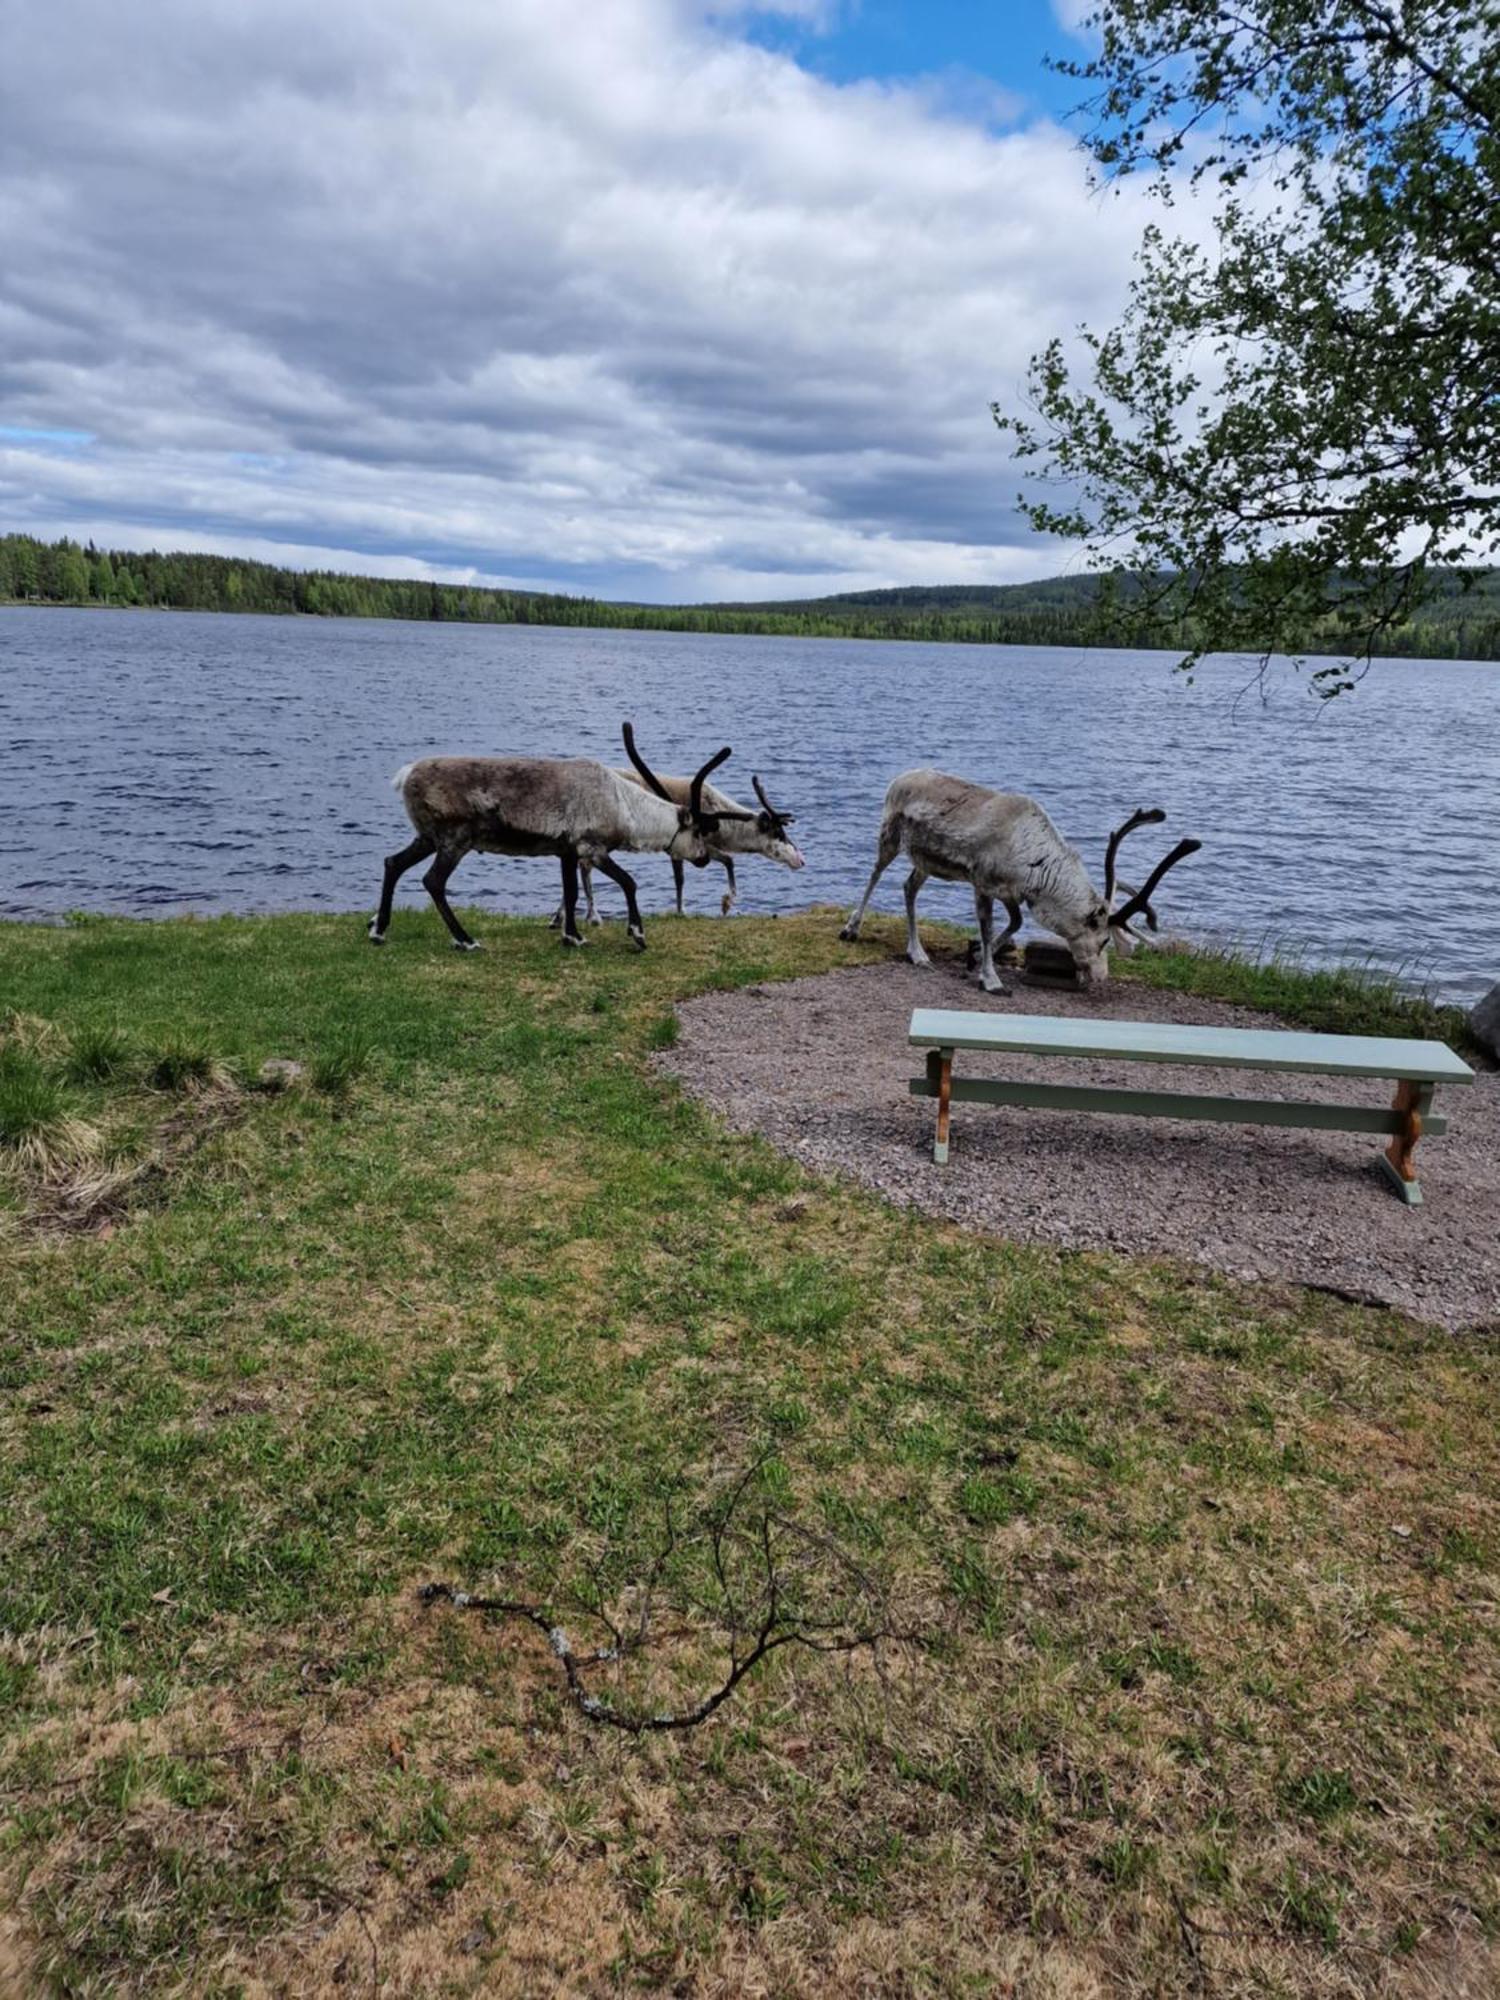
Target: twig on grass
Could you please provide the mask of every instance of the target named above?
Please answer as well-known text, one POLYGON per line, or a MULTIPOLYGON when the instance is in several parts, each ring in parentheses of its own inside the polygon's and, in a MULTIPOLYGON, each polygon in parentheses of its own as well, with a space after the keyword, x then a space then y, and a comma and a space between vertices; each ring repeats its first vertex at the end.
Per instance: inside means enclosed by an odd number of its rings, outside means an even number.
POLYGON ((605 1627, 610 1643, 587 1650, 578 1649, 557 1616, 542 1605, 520 1598, 480 1596, 443 1581, 428 1582, 417 1593, 422 1604, 446 1601, 456 1608, 522 1620, 542 1632, 561 1667, 571 1701, 588 1720, 633 1735, 690 1729, 708 1720, 763 1661, 787 1645, 825 1654, 847 1655, 908 1636, 892 1626, 878 1581, 830 1540, 766 1506, 742 1519, 742 1503, 756 1468, 732 1487, 693 1542, 712 1579, 710 1602, 696 1606, 727 1639, 728 1667, 717 1686, 686 1707, 664 1710, 614 1702, 590 1690, 589 1670, 618 1663, 648 1648, 659 1590, 671 1559, 684 1548, 667 1507, 665 1539, 637 1593, 637 1610, 629 1620, 609 1615, 599 1565, 591 1567, 592 1600, 579 1607, 605 1627), (796 1584, 809 1581, 813 1559, 820 1559, 819 1583, 831 1568, 843 1584, 832 1610, 798 1609, 796 1584))

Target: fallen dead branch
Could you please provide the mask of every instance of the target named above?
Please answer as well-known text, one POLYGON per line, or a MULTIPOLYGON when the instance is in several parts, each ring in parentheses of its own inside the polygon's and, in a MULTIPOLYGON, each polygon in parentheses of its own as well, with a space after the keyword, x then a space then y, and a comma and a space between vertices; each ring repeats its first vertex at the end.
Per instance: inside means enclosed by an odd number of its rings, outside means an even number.
POLYGON ((442 1580, 421 1586, 418 1600, 525 1622, 541 1632, 558 1662, 572 1703, 589 1721, 634 1735, 691 1729, 708 1720, 764 1660, 787 1646, 832 1656, 878 1650, 883 1643, 911 1638, 892 1625, 882 1585, 830 1538, 768 1506, 745 1507, 754 1469, 735 1484, 697 1535, 680 1540, 667 1508, 665 1537, 645 1579, 622 1594, 633 1610, 612 1615, 599 1588, 575 1606, 607 1633, 607 1643, 580 1648, 555 1612, 532 1600, 474 1594, 442 1580), (686 1621, 671 1634, 718 1638, 727 1650, 728 1666, 712 1689, 682 1707, 664 1708, 604 1697, 590 1685, 590 1675, 647 1652, 656 1637, 655 1620, 664 1603, 686 1621), (683 1571, 702 1580, 697 1591, 681 1580, 683 1571))

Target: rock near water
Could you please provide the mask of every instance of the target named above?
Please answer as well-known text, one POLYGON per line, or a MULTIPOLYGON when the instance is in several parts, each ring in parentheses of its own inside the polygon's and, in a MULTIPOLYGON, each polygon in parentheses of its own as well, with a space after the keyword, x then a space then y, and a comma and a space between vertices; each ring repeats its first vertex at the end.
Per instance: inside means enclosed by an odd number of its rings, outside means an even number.
POLYGON ((1496 983, 1472 1010, 1469 1017, 1469 1025, 1479 1041, 1494 1055, 1500 1056, 1500 983, 1496 983))

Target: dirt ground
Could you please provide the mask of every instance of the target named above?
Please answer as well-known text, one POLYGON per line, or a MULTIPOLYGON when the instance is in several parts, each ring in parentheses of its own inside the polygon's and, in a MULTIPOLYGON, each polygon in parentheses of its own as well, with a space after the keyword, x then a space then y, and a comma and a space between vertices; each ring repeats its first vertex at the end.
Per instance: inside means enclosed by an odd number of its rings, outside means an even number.
MULTIPOLYGON (((1292 1280, 1390 1306, 1450 1328, 1500 1328, 1500 1076, 1482 1073, 1471 1087, 1440 1089, 1435 1108, 1451 1120, 1448 1134, 1423 1141, 1417 1156, 1425 1203, 1408 1209, 1395 1198, 1377 1168, 1379 1141, 1365 1135, 955 1105, 951 1162, 937 1167, 930 1156, 935 1106, 906 1091, 923 1058, 906 1044, 910 1012, 920 1006, 1238 1026, 1280 1025, 1272 1017, 1217 1002, 1116 981, 1098 994, 1014 985, 1010 996, 985 996, 954 961, 923 970, 895 962, 699 998, 679 1008, 680 1039, 659 1064, 738 1128, 757 1131, 812 1168, 853 1177, 894 1201, 1012 1239, 1187 1258, 1243 1279, 1292 1280)), ((1239 1071, 959 1053, 955 1073, 1318 1100, 1388 1104, 1389 1084, 1239 1071)))

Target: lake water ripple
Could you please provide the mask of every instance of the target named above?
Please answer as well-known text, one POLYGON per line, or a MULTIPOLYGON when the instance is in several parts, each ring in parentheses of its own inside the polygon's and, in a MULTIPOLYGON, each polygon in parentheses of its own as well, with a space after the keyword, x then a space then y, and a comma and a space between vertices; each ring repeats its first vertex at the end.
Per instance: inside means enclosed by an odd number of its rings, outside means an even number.
MULTIPOLYGON (((1321 706, 1289 668, 1273 672, 1262 700, 1245 661, 1213 661, 1190 687, 1161 654, 652 633, 0 608, 0 916, 38 918, 77 909, 146 914, 374 907, 382 857, 409 837, 389 776, 401 763, 430 752, 589 755, 620 762, 619 722, 632 717, 647 755, 660 770, 687 770, 727 740, 735 746, 724 786, 749 801, 752 770, 797 820, 809 867, 797 875, 751 861, 740 870, 743 909, 767 911, 855 899, 869 869, 885 784, 919 762, 1039 797, 1099 876, 1107 829, 1138 804, 1166 807, 1162 841, 1196 834, 1206 849, 1170 879, 1162 915, 1193 934, 1290 945, 1321 959, 1366 959, 1470 999, 1500 976, 1495 910, 1500 801, 1500 666, 1450 662, 1377 662, 1355 695, 1321 706)), ((556 864, 473 856, 455 879, 458 901, 540 914, 556 904, 556 864)), ((647 914, 671 901, 666 861, 640 858, 647 914)), ((963 920, 973 908, 966 890, 930 884, 922 907, 963 920)), ((705 913, 717 906, 718 877, 690 879, 689 902, 705 913)), ((1148 831, 1125 851, 1136 879, 1159 850, 1148 831)), ((900 865, 884 880, 876 907, 899 909, 900 865)), ((413 876, 402 900, 424 900, 413 876)))

